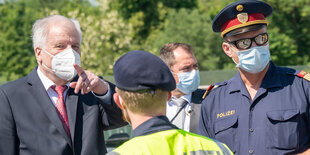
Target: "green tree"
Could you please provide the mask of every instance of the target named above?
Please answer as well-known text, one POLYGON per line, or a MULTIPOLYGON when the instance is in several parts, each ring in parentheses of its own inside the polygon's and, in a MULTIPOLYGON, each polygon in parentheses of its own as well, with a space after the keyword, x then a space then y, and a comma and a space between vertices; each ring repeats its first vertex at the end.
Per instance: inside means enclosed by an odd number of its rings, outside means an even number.
MULTIPOLYGON (((195 49, 195 54, 199 62, 201 70, 212 70, 219 69, 234 68, 235 65, 231 59, 225 55, 222 49, 222 40, 219 33, 214 33, 211 28, 212 20, 223 7, 232 2, 231 0, 127 0, 98 0, 98 6, 93 6, 89 4, 88 0, 8 0, 0 4, 0 77, 8 80, 12 80, 27 74, 37 65, 32 47, 31 34, 31 27, 35 20, 53 14, 60 14, 80 21, 83 34, 82 49, 82 67, 90 70, 100 75, 112 74, 113 62, 122 54, 131 50, 145 50, 157 54, 162 46, 166 43, 171 42, 184 42, 193 45, 195 49)), ((307 23, 310 23, 310 0, 298 0, 294 1, 280 0, 263 0, 271 5, 274 9, 272 16, 268 18, 269 23, 268 30, 270 38, 270 48, 272 60, 278 65, 286 66, 289 65, 300 65, 309 64, 310 56, 308 55, 310 44, 310 28, 307 23)))
POLYGON ((100 75, 112 74, 112 66, 114 61, 123 53, 128 51, 131 39, 131 25, 126 23, 120 18, 117 11, 110 10, 107 6, 109 1, 100 2, 101 6, 93 6, 88 3, 88 1, 78 0, 57 0, 53 1, 37 0, 20 0, 18 1, 10 1, 0 5, 0 57, 0 76, 6 78, 6 80, 13 80, 26 75, 37 65, 32 45, 31 32, 32 24, 38 19, 49 15, 58 14, 63 15, 67 17, 76 19, 80 22, 83 35, 82 47, 82 67, 92 71, 100 75))
POLYGON ((114 11, 103 11, 99 14, 93 15, 89 15, 76 10, 67 14, 68 17, 77 19, 80 23, 82 28, 83 35, 82 46, 82 67, 93 72, 98 75, 112 75, 113 71, 113 63, 124 53, 129 51, 131 40, 130 36, 132 29, 130 24, 126 24, 118 15, 118 12, 114 11))
POLYGON ((38 12, 31 8, 32 5, 26 1, 21 0, 16 2, 6 2, 0 6, 0 56, 0 76, 5 76, 7 80, 16 79, 16 78, 27 74, 35 66, 36 62, 32 48, 31 35, 31 26, 34 20, 40 16, 43 16, 38 12))
POLYGON ((65 11, 68 7, 64 6, 71 6, 71 10, 72 10, 79 6, 85 6, 81 4, 81 0, 76 0, 72 1, 68 0, 27 0, 21 0, 15 1, 11 1, 7 1, 0 5, 0 71, 1 69, 0 76, 4 76, 8 80, 13 80, 26 75, 37 65, 32 44, 31 36, 31 32, 32 24, 39 18, 44 17, 49 14, 47 7, 54 8, 63 8, 65 11))
POLYGON ((270 38, 271 50, 273 58, 276 64, 285 66, 290 65, 299 65, 310 64, 309 62, 310 58, 309 54, 310 50, 310 28, 308 25, 310 22, 310 0, 298 0, 294 1, 280 0, 264 0, 273 7, 273 13, 269 20, 271 21, 269 26, 270 34, 270 38))
POLYGON ((204 15, 199 13, 197 9, 192 10, 186 9, 181 9, 177 11, 176 10, 170 11, 163 29, 156 37, 150 38, 146 43, 147 45, 151 45, 153 53, 158 53, 161 47, 165 44, 169 42, 182 42, 187 43, 193 46, 195 50, 195 54, 199 64, 200 70, 212 70, 220 68, 223 68, 224 61, 230 61, 222 51, 221 48, 221 40, 220 36, 212 32, 211 25, 211 19, 204 15))
MULTIPOLYGON (((134 24, 133 26, 136 31, 135 35, 133 37, 139 44, 143 44, 145 39, 146 39, 151 32, 155 29, 160 28, 161 23, 165 20, 164 16, 160 13, 162 10, 164 5, 164 9, 167 8, 172 8, 176 9, 185 8, 193 8, 197 6, 197 4, 196 0, 140 0, 114 0, 111 4, 111 8, 118 11, 123 18, 129 21, 133 19, 130 18, 137 18, 141 21, 137 22, 140 24, 134 24)), ((132 20, 135 21, 136 22, 137 20, 132 20)))

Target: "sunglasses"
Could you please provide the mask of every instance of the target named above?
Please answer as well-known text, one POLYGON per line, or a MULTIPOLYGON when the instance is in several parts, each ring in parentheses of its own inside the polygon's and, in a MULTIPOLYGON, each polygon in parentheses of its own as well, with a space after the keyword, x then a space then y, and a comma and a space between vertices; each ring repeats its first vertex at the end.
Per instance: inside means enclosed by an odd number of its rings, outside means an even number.
POLYGON ((233 44, 240 50, 244 50, 249 49, 252 45, 253 41, 255 42, 257 46, 261 46, 267 43, 269 38, 268 35, 268 33, 263 33, 261 34, 260 34, 254 37, 250 38, 245 38, 234 41, 229 42, 227 43, 233 44))

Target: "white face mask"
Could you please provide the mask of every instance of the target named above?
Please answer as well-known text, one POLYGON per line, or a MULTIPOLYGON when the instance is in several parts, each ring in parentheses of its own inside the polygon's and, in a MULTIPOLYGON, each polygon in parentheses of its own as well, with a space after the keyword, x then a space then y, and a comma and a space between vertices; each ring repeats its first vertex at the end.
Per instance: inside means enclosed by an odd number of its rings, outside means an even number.
POLYGON ((51 69, 48 67, 43 63, 41 64, 45 67, 51 70, 55 73, 55 75, 64 80, 70 81, 71 80, 77 75, 77 73, 73 65, 74 64, 81 66, 81 63, 80 56, 76 51, 71 48, 69 49, 67 49, 55 55, 50 54, 50 53, 45 50, 42 50, 48 54, 48 55, 52 56, 52 67, 51 69))

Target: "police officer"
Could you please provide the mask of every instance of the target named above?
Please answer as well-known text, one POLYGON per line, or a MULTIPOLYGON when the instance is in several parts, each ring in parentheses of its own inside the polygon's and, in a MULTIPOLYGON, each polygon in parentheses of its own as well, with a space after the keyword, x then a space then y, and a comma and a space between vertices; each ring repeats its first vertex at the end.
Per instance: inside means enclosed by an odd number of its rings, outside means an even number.
POLYGON ((214 32, 220 32, 224 40, 222 46, 224 52, 228 56, 235 62, 238 69, 237 74, 232 79, 217 84, 213 90, 207 92, 209 93, 203 102, 199 126, 199 134, 224 142, 235 154, 295 154, 304 152, 310 148, 310 115, 309 111, 310 87, 310 74, 303 71, 296 71, 290 68, 278 67, 270 60, 270 56, 267 27, 268 23, 266 19, 272 12, 272 7, 264 2, 253 0, 239 0, 227 6, 219 12, 213 21, 212 26, 214 32))
POLYGON ((116 87, 116 92, 113 97, 118 106, 121 108, 124 115, 124 119, 131 124, 133 130, 131 139, 109 154, 195 154, 223 154, 221 155, 231 154, 231 152, 225 144, 213 140, 209 138, 200 136, 177 128, 175 125, 171 124, 165 115, 166 111, 166 101, 171 98, 171 91, 175 89, 176 87, 175 81, 167 65, 158 57, 150 53, 142 51, 132 51, 122 56, 115 62, 114 69, 114 75, 116 87))

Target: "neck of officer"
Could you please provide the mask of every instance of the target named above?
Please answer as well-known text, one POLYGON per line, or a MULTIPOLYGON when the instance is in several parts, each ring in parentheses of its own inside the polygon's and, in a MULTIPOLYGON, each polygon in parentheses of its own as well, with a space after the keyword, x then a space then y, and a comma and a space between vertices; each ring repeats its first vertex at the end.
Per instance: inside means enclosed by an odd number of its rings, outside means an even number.
POLYGON ((252 100, 253 100, 257 92, 260 87, 263 80, 268 70, 269 66, 269 64, 268 64, 263 71, 259 72, 260 73, 255 73, 255 74, 247 72, 241 69, 239 69, 240 74, 241 78, 245 85, 249 93, 252 100))
MULTIPOLYGON (((133 112, 129 110, 128 111, 128 116, 129 116, 132 128, 133 131, 135 129, 143 123, 156 116, 142 114, 138 114, 133 112)), ((166 114, 164 114, 160 114, 160 115, 157 116, 164 115, 166 114)))

